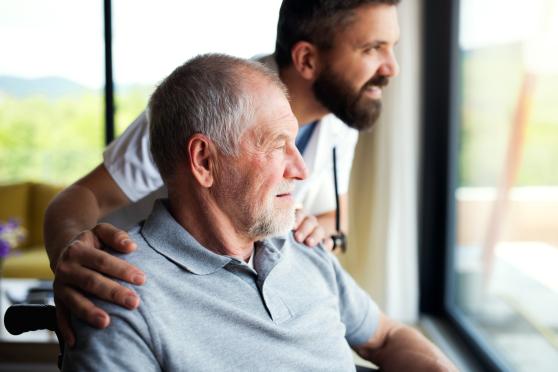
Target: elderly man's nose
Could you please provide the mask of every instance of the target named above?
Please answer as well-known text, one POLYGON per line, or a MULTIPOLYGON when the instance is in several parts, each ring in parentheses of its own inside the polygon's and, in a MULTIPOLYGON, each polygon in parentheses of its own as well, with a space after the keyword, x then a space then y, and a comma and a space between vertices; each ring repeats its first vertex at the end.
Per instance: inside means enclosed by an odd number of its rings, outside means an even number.
POLYGON ((302 180, 308 177, 308 171, 301 155, 297 148, 293 146, 293 150, 290 155, 290 160, 285 170, 285 177, 288 178, 302 180))

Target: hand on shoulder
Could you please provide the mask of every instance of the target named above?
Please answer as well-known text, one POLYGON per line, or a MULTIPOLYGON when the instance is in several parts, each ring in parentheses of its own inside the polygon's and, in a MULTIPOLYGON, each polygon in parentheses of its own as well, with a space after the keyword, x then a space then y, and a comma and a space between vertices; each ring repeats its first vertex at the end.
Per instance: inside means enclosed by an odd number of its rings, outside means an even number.
POLYGON ((145 282, 145 274, 136 267, 106 252, 102 247, 109 247, 119 252, 128 253, 136 250, 136 244, 129 238, 127 233, 109 224, 101 223, 90 230, 86 230, 77 235, 71 243, 64 248, 56 264, 55 270, 54 291, 59 327, 66 342, 70 345, 74 345, 74 336, 70 326, 69 319, 70 313, 93 326, 100 328, 108 327, 111 319, 107 313, 93 304, 86 296, 89 295, 131 309, 139 307, 139 297, 131 290, 117 283, 113 278, 122 280, 139 286, 145 282))
POLYGON ((311 248, 316 246, 321 243, 329 251, 331 251, 333 247, 333 241, 327 234, 325 229, 319 224, 319 220, 315 216, 307 214, 303 209, 296 209, 295 226, 293 230, 295 239, 298 242, 306 245, 311 248))

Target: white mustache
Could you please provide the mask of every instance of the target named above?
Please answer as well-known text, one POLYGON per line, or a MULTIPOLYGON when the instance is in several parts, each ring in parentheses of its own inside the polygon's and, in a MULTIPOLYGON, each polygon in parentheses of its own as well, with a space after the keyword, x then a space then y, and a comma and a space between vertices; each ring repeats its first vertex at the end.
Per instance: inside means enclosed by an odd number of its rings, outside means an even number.
POLYGON ((277 185, 276 189, 274 191, 275 195, 292 193, 294 190, 294 182, 292 181, 282 181, 281 183, 277 185))

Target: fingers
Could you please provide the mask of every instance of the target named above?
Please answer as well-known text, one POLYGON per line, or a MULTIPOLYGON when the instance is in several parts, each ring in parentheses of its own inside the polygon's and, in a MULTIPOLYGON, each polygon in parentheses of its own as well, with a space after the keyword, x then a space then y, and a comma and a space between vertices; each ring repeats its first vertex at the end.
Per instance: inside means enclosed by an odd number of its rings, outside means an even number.
POLYGON ((55 299, 57 306, 57 316, 61 334, 69 345, 74 345, 75 339, 69 319, 70 313, 94 327, 105 328, 110 324, 110 316, 86 297, 85 293, 130 309, 138 307, 140 302, 139 297, 131 290, 119 284, 109 277, 120 279, 138 285, 145 283, 145 275, 141 270, 123 260, 118 258, 103 250, 101 242, 125 253, 133 251, 136 247, 126 233, 109 224, 99 224, 94 229, 81 232, 72 243, 64 249, 58 260, 56 265, 54 287, 55 299))
MULTIPOLYGON (((131 309, 136 308, 139 304, 139 299, 133 291, 119 284, 112 279, 105 276, 99 273, 100 272, 129 281, 129 282, 141 284, 145 281, 145 277, 140 273, 132 274, 137 271, 133 266, 103 251, 77 248, 78 244, 69 247, 63 254, 69 257, 66 262, 59 264, 56 271, 56 277, 55 282, 61 294, 65 294, 67 288, 77 288, 96 297, 131 309)), ((65 302, 68 307, 74 312, 72 306, 65 302)))
POLYGON ((311 247, 315 246, 319 243, 326 237, 324 229, 320 226, 316 217, 310 215, 306 215, 298 225, 295 229, 295 238, 298 242, 303 243, 311 247))
POLYGON ((305 212, 301 209, 297 208, 296 210, 295 208, 295 222, 294 229, 296 230, 300 224, 304 219, 307 216, 305 212))
POLYGON ((57 311, 57 318, 59 322, 59 326, 63 332, 64 337, 72 331, 72 335, 68 340, 64 339, 68 342, 74 341, 73 333, 68 318, 68 310, 78 318, 97 328, 105 328, 110 324, 110 319, 107 313, 101 309, 96 307, 92 302, 75 289, 67 286, 60 286, 55 279, 54 288, 57 311), (57 309, 61 306, 60 310, 57 309))
POLYGON ((320 226, 318 225, 306 238, 303 243, 309 246, 313 247, 324 240, 325 238, 325 233, 324 229, 320 226))
POLYGON ((106 223, 100 223, 95 226, 92 231, 98 238, 101 241, 107 246, 113 249, 123 253, 128 253, 136 249, 137 247, 136 243, 131 240, 126 232, 117 228, 110 224, 106 223))
POLYGON ((69 343, 73 339, 67 313, 68 311, 93 326, 101 328, 108 326, 110 319, 107 313, 94 305, 83 293, 91 294, 96 297, 130 309, 136 308, 140 302, 139 297, 131 290, 121 285, 106 275, 136 284, 143 284, 145 280, 143 272, 126 262, 109 254, 103 250, 97 249, 94 236, 90 231, 82 234, 71 244, 66 248, 60 257, 56 269, 54 285, 55 296, 57 303, 62 305, 62 309, 58 315, 63 336, 68 338, 69 343))
POLYGON ((66 344, 71 348, 75 345, 75 337, 70 322, 70 313, 62 303, 56 300, 55 301, 56 307, 57 325, 58 329, 62 336, 66 344))
MULTIPOLYGON (((140 285, 145 282, 145 276, 143 272, 134 266, 123 260, 114 256, 107 252, 97 249, 90 249, 90 245, 80 240, 76 240, 65 249, 59 259, 56 270, 58 279, 69 284, 75 283, 76 277, 83 277, 82 268, 87 268, 111 277, 123 280, 133 284, 140 285), (62 277, 58 278, 59 270, 61 273, 62 277)), ((98 294, 92 291, 92 294, 96 295, 98 294)), ((86 288, 81 287, 82 289, 87 290, 86 288)))
POLYGON ((327 237, 323 239, 322 243, 325 249, 330 252, 333 251, 334 246, 334 242, 332 238, 331 237, 327 237))
POLYGON ((314 247, 321 242, 327 251, 332 251, 334 247, 334 243, 331 237, 327 236, 325 229, 320 225, 318 219, 314 216, 308 215, 301 209, 296 209, 294 234, 295 238, 298 242, 303 243, 310 247, 314 247))

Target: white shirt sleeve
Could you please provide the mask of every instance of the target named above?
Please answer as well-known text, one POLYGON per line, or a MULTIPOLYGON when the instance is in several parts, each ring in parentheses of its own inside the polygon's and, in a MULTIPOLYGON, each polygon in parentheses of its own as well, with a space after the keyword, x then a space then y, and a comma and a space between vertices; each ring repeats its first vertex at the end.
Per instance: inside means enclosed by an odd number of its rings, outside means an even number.
POLYGON ((339 194, 342 195, 347 193, 349 189, 350 176, 351 172, 354 155, 355 150, 358 138, 358 131, 348 128, 349 130, 344 137, 342 141, 338 141, 336 145, 337 169, 338 184, 339 194))
POLYGON ((149 150, 149 130, 145 110, 126 130, 122 135, 111 143, 105 150, 103 154, 103 158, 104 164, 110 174, 118 185, 130 200, 134 202, 140 199, 161 187, 163 182, 149 150))

